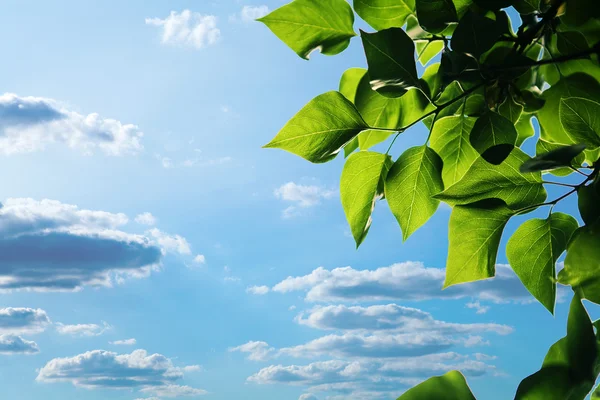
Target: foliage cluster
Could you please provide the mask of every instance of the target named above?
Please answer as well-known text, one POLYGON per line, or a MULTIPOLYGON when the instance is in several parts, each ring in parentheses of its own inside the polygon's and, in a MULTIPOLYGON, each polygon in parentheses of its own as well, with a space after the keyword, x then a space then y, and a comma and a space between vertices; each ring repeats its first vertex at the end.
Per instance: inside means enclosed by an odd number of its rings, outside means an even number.
MULTIPOLYGON (((554 313, 557 283, 573 287, 574 294, 567 325, 567 335, 551 347, 539 371, 523 380, 517 390, 515 400, 583 399, 591 393, 600 369, 600 324, 591 322, 581 300, 600 303, 600 70, 600 7, 592 0, 354 0, 352 8, 345 0, 295 0, 260 19, 276 35, 303 59, 316 49, 329 56, 345 51, 354 35, 355 12, 376 31, 359 31, 368 69, 352 68, 343 73, 339 89, 316 97, 300 110, 265 147, 284 149, 316 164, 330 161, 343 151, 346 160, 341 176, 341 201, 357 246, 366 238, 371 222, 371 214, 378 201, 385 198, 399 224, 405 241, 432 217, 442 200, 451 207, 445 287, 493 277, 502 233, 509 219, 547 206, 548 217, 526 219, 507 242, 507 259, 525 287, 549 312, 554 313), (396 138, 421 122, 431 132, 423 145, 406 149, 395 161, 389 154, 396 138), (573 215, 553 211, 556 204, 571 196, 577 196, 582 227, 573 215), (560 186, 566 193, 548 201, 546 185, 560 186), (529 137, 536 141, 533 158, 520 149, 529 137), (371 147, 390 140, 387 153, 373 151, 371 147), (520 26, 515 33, 509 15, 520 15, 520 26), (556 263, 566 250, 564 268, 557 274, 556 263), (534 133, 534 117, 540 125, 539 136, 534 133), (573 185, 573 173, 581 179, 573 185)), ((401 400, 434 399, 460 400, 475 399, 464 378, 457 370, 440 377, 433 377, 402 395, 401 400)))

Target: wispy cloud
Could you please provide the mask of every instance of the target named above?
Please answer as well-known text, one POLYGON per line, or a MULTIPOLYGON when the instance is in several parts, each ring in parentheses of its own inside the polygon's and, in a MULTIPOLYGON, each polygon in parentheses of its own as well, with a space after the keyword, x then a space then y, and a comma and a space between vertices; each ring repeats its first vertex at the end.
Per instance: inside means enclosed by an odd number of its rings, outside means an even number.
POLYGON ((262 17, 268 14, 269 10, 268 6, 264 5, 245 5, 238 14, 231 15, 229 18, 230 22, 235 22, 239 21, 247 23, 249 22, 253 22, 257 19, 262 17))
POLYGON ((151 226, 156 224, 156 219, 151 213, 147 212, 140 214, 135 217, 135 222, 136 222, 143 225, 147 225, 151 226))
POLYGON ((112 328, 108 323, 102 321, 102 325, 94 324, 79 324, 67 325, 60 323, 56 323, 56 329, 59 334, 66 335, 84 337, 100 336, 112 328))
POLYGON ((263 295, 267 294, 270 290, 268 286, 251 286, 246 289, 246 292, 251 294, 258 295, 263 295))
POLYGON ((289 203, 294 203, 282 211, 282 217, 287 219, 301 215, 301 209, 304 209, 316 206, 324 199, 331 199, 337 195, 337 191, 320 186, 312 185, 304 185, 293 182, 288 182, 275 190, 274 193, 275 197, 289 203))
POLYGON ((160 28, 161 32, 161 40, 163 44, 167 45, 188 47, 192 48, 199 49, 215 44, 221 36, 221 32, 217 25, 217 17, 212 15, 204 15, 187 9, 180 12, 172 11, 168 17, 164 18, 148 18, 145 20, 146 24, 160 28))
POLYGON ((109 342, 109 344, 113 345, 124 346, 131 346, 136 345, 137 342, 135 338, 129 338, 131 339, 118 340, 109 342))

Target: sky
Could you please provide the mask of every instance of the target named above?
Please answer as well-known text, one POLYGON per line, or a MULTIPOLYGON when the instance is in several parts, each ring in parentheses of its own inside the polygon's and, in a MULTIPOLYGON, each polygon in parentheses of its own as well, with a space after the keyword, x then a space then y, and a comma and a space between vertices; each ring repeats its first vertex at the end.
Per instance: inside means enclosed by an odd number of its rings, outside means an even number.
MULTIPOLYGON (((349 49, 335 58, 313 53, 309 62, 301 59, 254 19, 284 4, 279 0, 254 3, 243 0, 101 1, 58 0, 53 2, 5 0, 0 7, 0 45, 4 59, 0 67, 0 170, 5 172, 0 191, 0 382, 1 399, 208 399, 291 400, 393 399, 425 378, 459 368, 480 400, 511 399, 521 379, 538 370, 548 347, 564 335, 570 291, 561 289, 555 317, 532 299, 506 264, 504 244, 523 219, 510 221, 499 252, 496 279, 441 290, 446 259, 449 208, 445 206, 406 242, 385 202, 378 203, 368 237, 357 251, 339 203, 339 177, 344 159, 317 166, 282 151, 261 149, 295 112, 315 96, 336 88, 344 69, 366 65, 359 41, 353 40, 349 49)), ((407 147, 422 143, 428 132, 420 126, 400 136, 392 152, 396 157, 407 147)), ((577 214, 574 202, 567 201, 556 209, 577 214)), ((532 152, 532 140, 524 148, 532 152)))

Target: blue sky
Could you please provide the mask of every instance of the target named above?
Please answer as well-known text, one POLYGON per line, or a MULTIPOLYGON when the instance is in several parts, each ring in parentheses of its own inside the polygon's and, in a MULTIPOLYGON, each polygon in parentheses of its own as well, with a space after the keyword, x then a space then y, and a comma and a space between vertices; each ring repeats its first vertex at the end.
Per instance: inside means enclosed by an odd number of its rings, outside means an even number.
MULTIPOLYGON (((358 41, 336 58, 314 54, 309 62, 300 59, 263 26, 250 20, 281 5, 283 1, 178 1, 28 2, 9 0, 1 5, 0 28, 2 54, 0 112, 0 169, 5 172, 0 191, 0 386, 5 399, 154 399, 184 398, 229 399, 393 399, 416 382, 456 367, 463 370, 478 398, 496 400, 511 398, 521 378, 537 370, 548 346, 564 335, 569 292, 564 291, 554 318, 530 298, 508 267, 501 247, 497 279, 440 291, 446 257, 449 208, 442 207, 430 222, 403 244, 397 223, 383 202, 377 206, 369 236, 356 251, 337 194, 343 159, 315 166, 285 152, 260 149, 296 111, 316 95, 335 88, 344 69, 366 65, 358 41)), ((395 142, 395 156, 408 146, 422 143, 427 132, 420 126, 395 142)), ((520 223, 510 222, 503 243, 520 223)), ((561 209, 575 213, 575 204, 567 202, 561 209)))

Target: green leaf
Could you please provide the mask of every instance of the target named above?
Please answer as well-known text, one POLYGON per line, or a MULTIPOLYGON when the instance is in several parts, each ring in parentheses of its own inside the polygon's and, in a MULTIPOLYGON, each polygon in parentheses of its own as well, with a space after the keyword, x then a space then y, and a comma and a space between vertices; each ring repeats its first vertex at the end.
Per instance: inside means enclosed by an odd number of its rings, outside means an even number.
POLYGON ((504 144, 515 145, 518 138, 518 133, 513 123, 501 115, 494 112, 488 112, 477 120, 474 125, 470 135, 470 144, 481 154, 492 147, 504 144))
POLYGON ((583 186, 578 189, 578 206, 581 217, 586 225, 592 225, 600 220, 600 182, 597 178, 593 183, 586 186, 583 186))
POLYGON ((593 392, 591 396, 590 400, 600 400, 600 385, 596 387, 596 388, 593 392))
POLYGON ((524 110, 524 106, 516 101, 515 100, 512 95, 509 95, 502 104, 498 107, 498 113, 509 120, 514 124, 517 124, 524 110))
POLYGON ((518 133, 517 146, 521 146, 525 140, 530 137, 534 136, 535 132, 534 127, 532 122, 533 114, 522 114, 520 118, 517 122, 515 126, 518 133))
POLYGON ((454 207, 450 217, 449 228, 449 248, 446 267, 446 276, 444 288, 457 284, 489 278, 495 276, 495 266, 498 249, 503 230, 513 213, 503 202, 494 199, 490 201, 485 201, 467 205, 461 205, 454 207))
POLYGON ((367 60, 370 79, 372 88, 384 96, 393 97, 400 97, 412 88, 419 88, 419 84, 414 57, 415 47, 413 41, 402 28, 391 28, 374 33, 367 33, 361 30, 361 36, 367 60))
POLYGON ((348 47, 351 38, 356 35, 353 29, 354 14, 349 4, 344 0, 295 0, 290 3, 279 8, 257 20, 262 22, 281 40, 285 43, 301 57, 306 59, 313 50, 320 48, 322 53, 328 55, 334 55, 340 53, 348 47))
POLYGON ((561 99, 571 97, 582 97, 588 99, 600 99, 600 84, 593 78, 585 74, 578 73, 562 79, 549 89, 543 92, 544 106, 536 115, 541 127, 541 136, 545 141, 561 144, 578 144, 582 142, 573 142, 569 135, 564 131, 561 123, 556 119, 559 115, 559 108, 561 103, 561 99))
POLYGON ((439 39, 433 39, 430 34, 422 29, 417 19, 411 16, 411 17, 407 19, 406 33, 412 38, 415 43, 417 52, 417 58, 423 66, 425 65, 438 54, 441 52, 444 47, 444 41, 439 39))
POLYGON ((344 72, 340 80, 339 88, 339 92, 343 94, 350 102, 355 103, 355 100, 357 93, 358 88, 361 81, 366 74, 368 70, 361 68, 350 68, 344 72))
POLYGON ((359 148, 359 144, 358 137, 355 137, 349 142, 344 146, 344 158, 348 158, 350 154, 351 154, 359 148))
POLYGON ((476 120, 475 118, 459 116, 447 116, 436 121, 431 134, 430 142, 432 149, 443 159, 443 166, 442 175, 444 184, 447 188, 460 180, 465 174, 478 157, 478 153, 471 145, 469 141, 470 133, 476 120))
POLYGON ((407 17, 415 12, 415 0, 353 0, 354 9, 358 15, 376 30, 382 30, 393 27, 402 27, 406 21, 407 17))
POLYGON ((440 202, 432 197, 444 189, 441 175, 442 167, 442 160, 433 150, 425 146, 418 146, 406 150, 393 165, 387 175, 385 182, 385 190, 386 198, 391 210, 401 227, 404 241, 406 240, 434 214, 440 202))
POLYGON ((352 103, 339 92, 331 91, 314 98, 291 119, 265 148, 279 148, 290 152, 304 158, 309 161, 317 163, 329 161, 335 157, 339 151, 361 131, 368 127, 352 103))
POLYGON ((558 32, 556 35, 556 47, 560 54, 566 56, 582 52, 588 49, 589 47, 588 43, 584 35, 579 32, 573 31, 568 31, 566 32, 558 32))
POLYGON ((571 285, 576 292, 583 298, 596 303, 600 303, 600 268, 600 223, 597 222, 592 225, 582 227, 575 232, 568 246, 564 269, 559 273, 558 278, 559 283, 566 285, 571 285))
POLYGON ((566 5, 566 12, 562 19, 566 23, 573 26, 579 26, 591 19, 600 17, 600 11, 597 6, 597 3, 593 0, 567 0, 566 5))
MULTIPOLYGON (((371 88, 368 75, 365 75, 361 80, 358 89, 355 102, 357 108, 360 113, 369 126, 373 127, 391 129, 399 129, 416 121, 428 112, 432 111, 434 107, 420 90, 410 90, 402 98, 393 98, 382 96, 371 88)), ((387 139, 394 132, 377 130, 370 130, 359 133, 359 144, 361 149, 367 149, 387 139)))
POLYGON ((470 389, 463 375, 457 371, 450 371, 444 375, 433 377, 410 389, 396 400, 431 400, 435 399, 454 400, 476 400, 470 389))
POLYGON ((573 165, 573 160, 581 155, 586 146, 581 144, 568 146, 557 145, 544 141, 540 139, 537 144, 538 151, 545 148, 549 149, 545 152, 542 152, 535 157, 525 162, 520 169, 521 172, 531 172, 551 170, 563 167, 568 167, 573 165))
POLYGON ((421 26, 427 31, 433 33, 439 33, 446 29, 450 23, 458 22, 458 17, 456 8, 452 1, 453 0, 416 0, 416 9, 417 17, 421 26))
POLYGON ((567 134, 574 143, 584 143, 591 148, 600 147, 600 103, 580 97, 569 97, 561 99, 559 110, 560 123, 567 134))
POLYGON ((566 250, 567 244, 572 234, 578 227, 577 221, 571 216, 563 213, 553 213, 546 219, 531 219, 522 224, 515 232, 507 243, 507 255, 509 263, 523 284, 534 297, 553 314, 556 295, 556 262, 562 253, 566 250))
POLYGON ((351 155, 346 161, 341 177, 340 190, 340 195, 343 208, 354 238, 358 247, 367 235, 371 222, 371 214, 378 196, 378 188, 380 180, 387 174, 386 165, 387 155, 373 152, 360 151, 351 155))
POLYGON ((449 187, 443 192, 435 197, 452 205, 464 205, 482 200, 496 198, 504 201, 510 209, 517 210, 543 202, 546 197, 546 192, 542 184, 541 173, 523 173, 519 171, 520 166, 530 158, 518 148, 514 148, 503 163, 499 165, 493 165, 481 157, 476 160, 461 180, 449 187))
POLYGON ((451 42, 453 51, 471 54, 477 58, 492 47, 502 32, 501 28, 496 21, 474 12, 467 12, 460 21, 452 37, 451 42))
POLYGON ((592 389, 596 378, 595 365, 597 361, 597 343, 592 324, 579 296, 575 295, 571 303, 567 327, 567 336, 561 339, 552 345, 539 371, 523 380, 519 386, 515 400, 583 400, 592 389))

